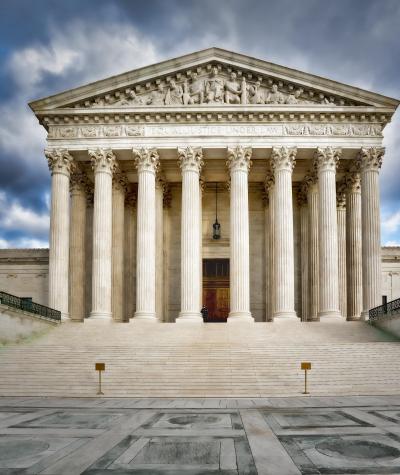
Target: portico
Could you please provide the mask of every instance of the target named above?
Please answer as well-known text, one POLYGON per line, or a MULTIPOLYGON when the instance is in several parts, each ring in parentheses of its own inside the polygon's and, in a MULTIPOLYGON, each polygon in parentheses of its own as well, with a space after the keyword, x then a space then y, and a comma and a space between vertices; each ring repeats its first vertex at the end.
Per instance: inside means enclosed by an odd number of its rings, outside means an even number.
POLYGON ((179 67, 172 61, 124 74, 111 84, 105 80, 30 104, 48 133, 46 153, 52 176, 52 204, 50 242, 49 305, 62 311, 63 317, 82 322, 88 318, 109 321, 202 323, 203 289, 203 259, 229 259, 229 304, 228 323, 291 320, 295 322, 332 318, 358 319, 381 301, 379 188, 378 177, 383 158, 382 131, 399 103, 393 99, 215 48, 181 58, 179 67), (215 216, 215 188, 218 192, 218 219, 221 224, 221 239, 213 239, 212 226, 215 216))

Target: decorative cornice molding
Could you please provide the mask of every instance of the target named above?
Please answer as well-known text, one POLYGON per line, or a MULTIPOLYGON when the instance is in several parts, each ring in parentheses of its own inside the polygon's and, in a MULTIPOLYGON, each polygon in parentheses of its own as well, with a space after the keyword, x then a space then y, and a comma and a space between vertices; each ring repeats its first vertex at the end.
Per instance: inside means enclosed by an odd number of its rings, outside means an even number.
POLYGON ((287 147, 284 146, 280 147, 273 147, 271 157, 271 167, 275 175, 277 171, 286 170, 292 173, 296 162, 296 158, 297 148, 295 147, 287 147))
POLYGON ((44 152, 48 162, 49 169, 51 170, 51 174, 63 174, 69 177, 71 173, 73 173, 76 167, 73 158, 67 149, 46 149, 44 152))
POLYGON ((191 148, 193 147, 189 146, 185 148, 178 148, 178 163, 183 172, 189 171, 193 171, 199 174, 204 164, 202 150, 200 147, 196 148, 191 148))
POLYGON ((158 152, 156 148, 141 148, 139 149, 133 149, 132 152, 134 157, 135 163, 139 173, 144 172, 151 172, 155 174, 159 167, 159 157, 158 152))
POLYGON ((332 171, 336 172, 336 170, 341 154, 341 149, 329 146, 324 148, 318 147, 315 153, 315 165, 318 173, 325 171, 332 171))
POLYGON ((92 166, 93 171, 94 170, 95 174, 100 172, 104 173, 108 173, 112 175, 116 169, 116 157, 111 149, 104 149, 99 148, 92 150, 88 150, 88 154, 91 160, 92 166))
POLYGON ((226 164, 231 173, 237 171, 245 171, 247 174, 251 166, 252 147, 247 147, 237 146, 234 148, 227 148, 227 159, 226 164))

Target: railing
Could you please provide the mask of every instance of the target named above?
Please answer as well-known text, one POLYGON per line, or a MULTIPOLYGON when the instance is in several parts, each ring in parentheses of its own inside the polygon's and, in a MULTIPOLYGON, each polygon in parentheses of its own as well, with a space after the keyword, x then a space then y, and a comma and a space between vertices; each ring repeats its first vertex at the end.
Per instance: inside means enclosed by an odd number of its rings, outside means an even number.
POLYGON ((37 303, 33 302, 31 298, 22 298, 0 291, 0 303, 14 308, 18 309, 56 321, 61 321, 61 312, 57 310, 41 305, 37 303))
POLYGON ((395 300, 388 302, 382 305, 369 310, 369 321, 372 323, 381 319, 393 316, 393 315, 400 314, 400 298, 395 300))

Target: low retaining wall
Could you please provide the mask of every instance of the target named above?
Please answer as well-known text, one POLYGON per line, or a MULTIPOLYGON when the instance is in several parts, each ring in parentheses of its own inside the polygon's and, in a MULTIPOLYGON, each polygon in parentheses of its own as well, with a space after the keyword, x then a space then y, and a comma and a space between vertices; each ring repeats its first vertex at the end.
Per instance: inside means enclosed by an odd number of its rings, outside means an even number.
POLYGON ((374 326, 394 335, 400 338, 400 314, 395 314, 397 315, 390 316, 376 320, 373 323, 374 326))
POLYGON ((59 323, 42 318, 21 310, 11 308, 5 305, 0 304, 0 344, 14 343, 22 340, 36 336, 49 330, 53 327, 59 325, 59 323))

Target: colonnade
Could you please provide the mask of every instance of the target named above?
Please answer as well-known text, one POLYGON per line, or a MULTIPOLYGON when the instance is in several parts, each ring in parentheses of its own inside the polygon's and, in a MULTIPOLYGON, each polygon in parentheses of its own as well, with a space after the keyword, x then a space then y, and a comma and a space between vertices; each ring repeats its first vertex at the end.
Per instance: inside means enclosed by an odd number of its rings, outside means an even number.
MULTIPOLYGON (((342 151, 331 147, 316 149, 312 168, 300 187, 300 209, 302 314, 309 320, 345 315, 350 320, 366 316, 369 309, 380 304, 380 227, 378 174, 383 154, 382 148, 362 148, 343 179, 346 207, 337 207, 336 170, 342 151), (344 273, 341 264, 345 258, 348 262, 344 273)), ((52 191, 49 275, 49 306, 61 310, 63 319, 84 320, 84 294, 85 260, 86 194, 91 185, 66 149, 48 149, 46 154, 52 174, 52 191)), ((124 297, 127 287, 124 255, 125 201, 132 201, 127 192, 127 180, 119 169, 115 155, 111 149, 88 150, 94 174, 93 243, 90 319, 123 321, 124 297)), ((296 320, 295 303, 292 174, 296 161, 296 147, 274 147, 271 154, 270 167, 266 180, 267 206, 265 217, 267 224, 266 248, 269 264, 267 275, 267 320, 286 318, 296 320)), ((181 309, 176 322, 201 322, 201 238, 202 234, 200 173, 204 164, 202 149, 189 147, 178 149, 177 156, 182 175, 181 243, 181 309)), ((156 308, 156 254, 157 175, 160 161, 156 148, 143 148, 132 152, 138 175, 136 247, 136 308, 133 319, 154 322, 160 318, 156 308)), ((250 296, 248 178, 252 153, 252 148, 239 146, 227 150, 227 165, 230 175, 230 309, 228 322, 243 321, 251 323, 250 296)))

